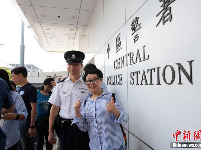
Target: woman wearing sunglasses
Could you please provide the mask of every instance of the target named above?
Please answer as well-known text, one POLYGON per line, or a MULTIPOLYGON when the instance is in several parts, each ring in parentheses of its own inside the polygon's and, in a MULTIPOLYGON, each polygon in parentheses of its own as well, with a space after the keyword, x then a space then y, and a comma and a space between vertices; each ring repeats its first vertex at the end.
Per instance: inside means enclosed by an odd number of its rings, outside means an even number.
POLYGON ((125 124, 128 120, 128 116, 123 107, 117 96, 115 103, 112 97, 112 93, 101 90, 101 86, 103 81, 103 76, 102 72, 98 69, 92 69, 85 73, 83 77, 88 89, 92 93, 87 96, 85 101, 81 104, 79 100, 77 100, 74 106, 75 110, 75 115, 73 123, 76 123, 80 130, 84 131, 88 131, 90 139, 90 149, 95 150, 124 150, 124 140, 120 126, 120 124, 125 124))

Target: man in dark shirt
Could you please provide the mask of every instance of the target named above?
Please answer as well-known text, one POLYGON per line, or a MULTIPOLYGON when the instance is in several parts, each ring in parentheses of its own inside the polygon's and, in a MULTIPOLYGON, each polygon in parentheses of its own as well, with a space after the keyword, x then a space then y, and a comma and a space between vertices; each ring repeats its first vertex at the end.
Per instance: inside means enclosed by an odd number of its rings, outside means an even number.
POLYGON ((27 80, 27 71, 25 67, 17 67, 11 70, 12 79, 15 83, 16 84, 20 86, 17 90, 19 92, 23 99, 27 109, 28 115, 25 123, 20 124, 20 134, 23 150, 34 150, 34 145, 31 138, 35 137, 36 135, 35 121, 36 117, 37 105, 37 91, 35 87, 30 83, 27 80))
MULTIPOLYGON (((8 87, 7 83, 0 78, 0 111, 2 116, 3 115, 7 113, 13 112, 15 108, 14 106, 12 97, 10 95, 10 91, 8 87)), ((0 127, 0 150, 5 150, 6 140, 6 136, 0 127)), ((1 115, 0 117, 1 120, 1 115)))

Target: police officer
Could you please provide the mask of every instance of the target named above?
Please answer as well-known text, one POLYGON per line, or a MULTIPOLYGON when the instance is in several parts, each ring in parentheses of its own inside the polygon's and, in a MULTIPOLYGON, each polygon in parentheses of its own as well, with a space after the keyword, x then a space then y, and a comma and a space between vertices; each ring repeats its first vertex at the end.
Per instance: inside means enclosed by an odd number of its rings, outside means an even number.
POLYGON ((89 139, 88 134, 87 132, 83 132, 74 124, 72 124, 73 118, 75 116, 74 107, 74 103, 79 99, 82 103, 86 97, 89 93, 85 84, 80 76, 80 72, 83 66, 82 64, 85 57, 85 53, 78 51, 67 51, 64 55, 64 57, 67 63, 67 70, 69 73, 69 77, 66 78, 56 85, 52 94, 49 100, 49 101, 52 105, 50 113, 49 126, 49 132, 48 141, 52 144, 56 144, 55 136, 53 131, 55 120, 59 111, 60 120, 59 122, 59 126, 60 126, 57 132, 60 142, 60 149, 63 150, 89 150, 89 139))

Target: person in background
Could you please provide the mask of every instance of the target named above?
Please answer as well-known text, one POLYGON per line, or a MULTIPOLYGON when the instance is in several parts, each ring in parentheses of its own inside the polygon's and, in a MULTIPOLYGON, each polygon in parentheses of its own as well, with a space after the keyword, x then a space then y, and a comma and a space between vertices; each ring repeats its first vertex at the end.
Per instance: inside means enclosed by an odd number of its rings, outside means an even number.
POLYGON ((49 102, 48 101, 52 93, 51 91, 53 88, 53 84, 52 86, 54 79, 52 78, 46 78, 43 83, 42 88, 41 86, 40 90, 37 90, 37 145, 36 149, 39 150, 43 150, 44 139, 45 137, 46 143, 46 150, 52 150, 53 146, 48 142, 48 137, 49 119, 50 107, 51 107, 49 102))
POLYGON ((7 83, 10 90, 10 94, 13 99, 15 105, 15 109, 14 112, 10 113, 7 113, 3 115, 1 119, 5 119, 5 121, 3 123, 2 129, 6 135, 7 136, 6 145, 5 149, 8 150, 17 150, 17 144, 20 139, 19 122, 25 122, 26 118, 28 114, 26 108, 26 107, 22 98, 19 93, 14 90, 11 86, 9 79, 8 73, 3 69, 0 69, 0 78, 2 78, 7 83))
POLYGON ((67 51, 64 55, 65 60, 66 58, 67 65, 67 69, 69 73, 69 77, 57 84, 49 100, 49 101, 52 105, 50 113, 49 130, 49 134, 48 141, 52 144, 56 144, 55 136, 53 131, 53 127, 59 110, 59 116, 61 117, 59 121, 60 126, 58 131, 58 135, 60 142, 60 149, 63 150, 89 150, 89 138, 87 133, 80 130, 79 129, 76 125, 71 125, 74 115, 75 115, 74 106, 75 101, 78 99, 82 102, 86 96, 87 96, 89 92, 81 77, 80 76, 80 72, 82 68, 82 63, 85 57, 85 53, 78 51, 67 51))
MULTIPOLYGON (((19 66, 21 67, 17 67, 11 70, 12 79, 15 84, 19 85, 19 89, 18 87, 17 90, 20 94, 22 97, 27 109, 28 115, 25 123, 21 123, 20 126, 20 132, 21 142, 23 150, 34 150, 34 141, 31 139, 36 136, 36 131, 35 124, 37 109, 37 91, 35 87, 30 83, 27 80, 27 70, 25 67, 19 66)), ((18 150, 22 149, 21 148, 19 143, 19 145, 18 150)))
MULTIPOLYGON (((90 63, 88 64, 86 64, 83 70, 84 70, 84 74, 85 73, 91 69, 97 69, 97 68, 94 64, 90 63)), ((107 88, 105 83, 104 82, 103 80, 101 87, 104 91, 107 91, 107 88)))
POLYGON ((103 80, 103 76, 102 72, 98 69, 92 69, 88 70, 83 78, 85 82, 89 91, 91 92, 85 100, 84 102, 80 102, 78 99, 74 105, 75 111, 75 115, 73 123, 76 123, 80 130, 87 132, 88 130, 90 141, 89 145, 91 150, 124 150, 125 145, 123 135, 119 124, 125 124, 128 120, 128 116, 123 107, 117 96, 115 96, 116 101, 115 104, 112 95, 112 93, 102 90, 101 87, 103 80))
POLYGON ((10 84, 14 91, 16 91, 16 84, 12 81, 10 81, 10 84))
MULTIPOLYGON (((2 116, 3 115, 14 111, 15 108, 12 97, 10 95, 10 91, 8 87, 8 86, 4 80, 0 78, 0 111, 2 116)), ((6 142, 6 136, 2 129, 1 128, 0 126, 0 150, 5 150, 6 142)), ((0 115, 0 120, 1 118, 1 117, 0 115)))
MULTIPOLYGON (((62 81, 66 79, 65 78, 69 77, 67 76, 63 76, 59 78, 58 78, 57 82, 53 81, 51 85, 53 86, 52 93, 54 91, 54 87, 55 87, 57 83, 64 82, 62 81)), ((58 136, 58 132, 56 131, 58 131, 55 127, 56 134, 55 132, 56 140, 56 149, 59 150, 60 150, 60 144, 58 136)))

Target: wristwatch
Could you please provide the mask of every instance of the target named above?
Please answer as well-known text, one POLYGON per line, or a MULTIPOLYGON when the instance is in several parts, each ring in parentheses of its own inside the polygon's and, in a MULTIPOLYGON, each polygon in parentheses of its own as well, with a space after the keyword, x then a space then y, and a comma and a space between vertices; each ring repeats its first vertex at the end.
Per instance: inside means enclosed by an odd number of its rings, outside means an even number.
POLYGON ((19 115, 17 112, 15 120, 18 120, 20 116, 19 115))
POLYGON ((34 129, 36 127, 34 126, 30 126, 31 129, 34 129))

